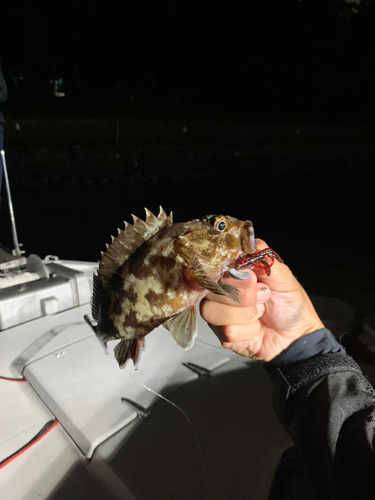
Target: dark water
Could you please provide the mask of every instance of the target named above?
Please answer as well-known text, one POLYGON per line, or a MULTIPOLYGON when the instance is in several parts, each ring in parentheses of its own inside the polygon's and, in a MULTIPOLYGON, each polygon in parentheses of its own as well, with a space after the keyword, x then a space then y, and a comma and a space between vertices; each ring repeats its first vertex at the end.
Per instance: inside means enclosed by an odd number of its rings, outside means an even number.
POLYGON ((165 179, 158 181, 129 182, 128 184, 95 186, 69 186, 33 187, 17 186, 13 189, 13 197, 20 237, 28 251, 56 252, 63 258, 94 259, 112 232, 126 220, 131 221, 130 212, 144 218, 144 205, 156 213, 160 203, 167 212, 173 210, 175 221, 184 221, 210 213, 222 213, 252 220, 258 237, 262 237, 281 250, 305 254, 319 259, 326 251, 338 252, 338 256, 353 251, 353 246, 369 243, 374 211, 372 205, 374 176, 369 172, 333 169, 325 172, 283 171, 279 173, 263 171, 254 176, 244 173, 240 176, 210 174, 201 179, 192 179, 183 175, 178 179, 165 179))
POLYGON ((373 243, 374 221, 373 197, 375 176, 371 168, 327 167, 320 169, 257 168, 253 172, 250 164, 247 170, 235 171, 183 172, 160 177, 151 171, 140 180, 120 184, 112 182, 99 185, 54 185, 41 187, 18 184, 13 188, 13 198, 17 219, 19 237, 27 253, 52 254, 68 259, 97 260, 104 245, 122 224, 123 220, 131 221, 131 212, 144 218, 144 206, 157 213, 159 204, 168 212, 173 211, 175 221, 185 221, 211 213, 221 213, 253 221, 257 237, 262 238, 282 256, 308 290, 314 293, 342 297, 355 303, 368 302, 365 307, 369 309, 375 304, 374 282, 375 272, 373 243))

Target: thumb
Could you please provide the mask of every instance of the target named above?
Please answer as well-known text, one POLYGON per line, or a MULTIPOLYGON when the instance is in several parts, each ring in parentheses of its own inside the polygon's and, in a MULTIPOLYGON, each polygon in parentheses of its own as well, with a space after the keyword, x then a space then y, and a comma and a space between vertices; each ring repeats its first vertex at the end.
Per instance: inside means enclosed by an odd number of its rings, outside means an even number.
MULTIPOLYGON (((259 282, 266 284, 271 290, 280 291, 284 291, 291 288, 296 284, 296 280, 289 268, 285 263, 281 263, 276 259, 274 259, 274 262, 270 270, 270 276, 267 276, 266 270, 259 267, 253 266, 251 269, 256 276, 259 282)), ((265 241, 256 237, 255 241, 256 245, 256 250, 259 251, 264 250, 269 247, 265 241)))

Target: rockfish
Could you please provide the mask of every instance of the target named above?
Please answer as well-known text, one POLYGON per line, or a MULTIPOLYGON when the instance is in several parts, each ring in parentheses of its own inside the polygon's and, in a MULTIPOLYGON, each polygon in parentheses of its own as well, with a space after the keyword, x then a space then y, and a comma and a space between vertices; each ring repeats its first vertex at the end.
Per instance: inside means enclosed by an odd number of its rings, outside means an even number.
POLYGON ((253 223, 249 221, 241 221, 229 216, 211 215, 184 223, 172 223, 172 212, 168 217, 161 207, 157 218, 147 208, 145 222, 133 215, 134 226, 125 222, 125 229, 119 231, 102 255, 98 269, 94 274, 92 309, 93 322, 86 318, 104 347, 109 340, 122 339, 113 351, 121 368, 131 358, 136 369, 145 343, 145 336, 161 324, 171 333, 177 344, 186 349, 191 348, 197 335, 196 305, 209 291, 215 294, 227 296, 239 303, 239 290, 231 285, 217 283, 225 272, 233 267, 235 262, 244 255, 253 254, 255 250, 253 223))

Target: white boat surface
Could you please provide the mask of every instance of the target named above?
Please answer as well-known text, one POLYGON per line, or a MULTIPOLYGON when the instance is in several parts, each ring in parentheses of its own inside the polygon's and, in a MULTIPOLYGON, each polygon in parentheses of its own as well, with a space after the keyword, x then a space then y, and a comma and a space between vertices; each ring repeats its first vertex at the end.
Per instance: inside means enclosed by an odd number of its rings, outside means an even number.
POLYGON ((257 363, 249 362, 222 348, 203 320, 199 320, 199 340, 191 350, 186 351, 178 346, 167 331, 160 327, 148 336, 139 369, 120 370, 112 352, 115 342, 110 343, 110 352, 107 356, 95 335, 82 317, 89 313, 94 263, 61 260, 50 256, 42 260, 32 254, 17 268, 3 273, 0 280, 12 283, 0 289, 0 468, 1 499, 8 500, 58 498, 137 498, 208 498, 220 491, 224 499, 231 482, 235 491, 239 472, 252 469, 257 480, 252 479, 253 498, 265 498, 278 458, 290 439, 279 429, 270 404, 270 383, 257 363), (237 449, 243 440, 255 443, 243 459, 243 466, 223 481, 222 474, 237 462, 223 445, 229 438, 237 449), (155 405, 160 398, 144 386, 170 398, 183 409, 188 418, 165 400, 155 405), (243 410, 242 427, 238 425, 238 410, 233 405, 234 397, 243 410), (241 395, 236 381, 243 387, 247 378, 246 392, 241 395), (205 404, 200 416, 196 405, 199 400, 205 404), (275 427, 281 436, 275 440, 275 427), (180 392, 183 399, 181 403, 177 397, 180 392))

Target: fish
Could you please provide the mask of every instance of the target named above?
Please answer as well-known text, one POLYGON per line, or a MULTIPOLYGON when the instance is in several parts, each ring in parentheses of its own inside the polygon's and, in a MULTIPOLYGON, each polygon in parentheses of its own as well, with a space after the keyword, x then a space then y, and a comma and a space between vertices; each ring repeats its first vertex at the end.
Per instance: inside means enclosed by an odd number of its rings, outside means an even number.
POLYGON ((161 325, 168 330, 178 345, 187 350, 192 348, 197 334, 197 320, 196 305, 209 292, 228 297, 235 302, 239 302, 239 292, 236 287, 218 282, 226 271, 232 268, 241 256, 255 253, 254 229, 251 220, 241 221, 230 216, 210 215, 183 223, 173 223, 172 211, 168 217, 161 206, 157 217, 145 207, 145 221, 133 215, 133 226, 126 221, 124 230, 118 229, 117 237, 111 237, 111 243, 106 245, 106 251, 102 252, 98 268, 93 277, 93 294, 91 303, 92 321, 88 316, 84 317, 106 350, 108 341, 120 339, 113 352, 121 369, 131 358, 137 370, 145 342, 145 336, 161 325))

